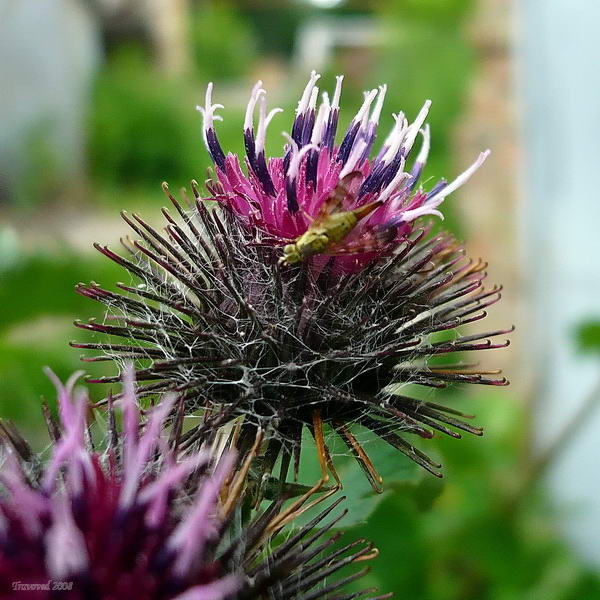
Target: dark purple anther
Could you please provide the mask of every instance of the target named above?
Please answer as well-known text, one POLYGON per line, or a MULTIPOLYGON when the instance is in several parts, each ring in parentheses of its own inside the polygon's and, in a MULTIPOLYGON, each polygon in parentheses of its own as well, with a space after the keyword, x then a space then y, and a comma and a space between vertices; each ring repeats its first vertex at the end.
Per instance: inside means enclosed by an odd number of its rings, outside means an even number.
POLYGON ((409 187, 412 191, 416 186, 420 178, 424 165, 420 162, 416 162, 413 167, 410 178, 409 183, 409 187))
POLYGON ((358 133, 360 128, 360 122, 356 122, 351 125, 346 134, 340 146, 339 151, 337 156, 337 160, 345 164, 349 156, 358 133))
POLYGON ((366 144, 365 148, 357 164, 362 164, 369 156, 376 138, 376 131, 377 127, 376 123, 369 122, 366 133, 365 133, 364 137, 366 144))
POLYGON ((299 147, 303 146, 310 143, 312 132, 314 127, 315 119, 315 109, 309 109, 304 117, 304 121, 302 129, 301 138, 301 142, 299 143, 299 147))
POLYGON ((225 156, 217 137, 214 128, 209 128, 206 132, 206 138, 209 151, 214 162, 222 171, 225 171, 225 156))
POLYGON ((287 175, 289 168, 291 160, 292 155, 292 151, 291 148, 288 148, 285 153, 284 157, 283 158, 283 170, 285 175, 287 175))
POLYGON ((386 168, 384 163, 378 163, 367 177, 363 182, 359 191, 359 197, 363 196, 368 193, 372 192, 373 190, 381 188, 381 179, 386 168))
POLYGON ((364 181, 360 189, 359 196, 362 196, 368 193, 374 193, 378 192, 388 185, 397 173, 402 161, 402 153, 400 150, 394 159, 390 163, 380 162, 376 165, 372 172, 364 181))
POLYGON ((244 144, 247 156, 250 164, 254 163, 256 159, 255 140, 253 131, 250 129, 246 129, 244 132, 244 144))
POLYGON ((296 185, 296 180, 294 179, 286 178, 286 187, 287 203, 288 211, 293 214, 297 213, 299 209, 297 198, 296 185))
POLYGON ((387 186, 391 182, 398 172, 401 167, 403 158, 403 150, 401 149, 396 155, 392 161, 388 164, 383 173, 380 185, 376 187, 374 191, 379 191, 387 186))
POLYGON ((266 194, 275 198, 276 193, 272 179, 267 166, 264 149, 256 156, 256 168, 253 167, 254 172, 259 179, 266 194))
POLYGON ((308 154, 306 161, 306 181, 313 184, 313 190, 315 190, 317 186, 317 180, 318 164, 320 153, 315 150, 311 150, 308 154))
POLYGON ((332 109, 327 124, 325 133, 323 137, 323 142, 324 146, 331 149, 334 145, 339 115, 339 109, 332 109))
POLYGON ((440 179, 436 184, 427 194, 426 199, 428 199, 432 197, 438 193, 445 188, 448 184, 447 180, 443 179, 440 179))
POLYGON ((300 146, 302 145, 302 135, 304 127, 305 115, 303 114, 298 114, 295 119, 292 128, 291 136, 294 141, 300 146))
POLYGON ((244 143, 249 164, 252 170, 259 180, 266 194, 274 197, 276 194, 273 182, 268 171, 264 150, 261 150, 257 157, 256 152, 256 145, 253 131, 247 128, 244 132, 244 143))

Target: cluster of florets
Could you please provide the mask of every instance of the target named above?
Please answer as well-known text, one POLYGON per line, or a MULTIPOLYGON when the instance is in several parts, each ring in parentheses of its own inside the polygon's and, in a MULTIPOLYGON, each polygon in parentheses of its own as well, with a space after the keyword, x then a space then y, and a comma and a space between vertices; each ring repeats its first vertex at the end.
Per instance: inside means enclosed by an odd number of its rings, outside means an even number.
MULTIPOLYGON (((241 502, 240 483, 245 473, 234 452, 189 451, 184 458, 179 457, 183 412, 177 409, 175 396, 166 396, 142 421, 130 373, 119 401, 123 426, 119 429, 111 401, 104 440, 94 447, 92 431, 86 426, 89 404, 85 394, 73 392, 74 377, 64 387, 56 378, 60 423, 48 420, 53 443, 51 459, 45 464, 12 426, 3 423, 0 429, 3 454, 0 490, 0 593, 3 598, 52 598, 64 595, 74 599, 149 600, 247 600, 263 598, 297 599, 324 598, 361 573, 338 579, 330 576, 350 562, 373 555, 371 546, 360 540, 330 554, 327 550, 339 536, 327 537, 327 532, 340 518, 328 519, 334 504, 270 553, 262 553, 290 516, 289 509, 283 510, 283 496, 262 514, 236 532, 229 525, 241 502), (174 408, 176 413, 168 427, 165 421, 174 408)), ((207 446, 211 436, 197 441, 207 446)))
MULTIPOLYGON (((410 125, 401 112, 377 156, 370 159, 386 87, 366 93, 365 100, 339 145, 335 143, 341 88, 340 76, 331 103, 325 93, 317 111, 317 75, 313 73, 300 101, 283 157, 266 159, 265 130, 278 108, 267 114, 265 94, 259 82, 252 91, 244 127, 247 172, 242 171, 237 156, 223 153, 214 126, 216 105, 212 103, 210 84, 203 109, 205 140, 217 174, 207 185, 211 195, 204 199, 193 181, 194 198, 186 207, 169 195, 179 218, 163 211, 168 222, 162 234, 136 215, 122 215, 140 239, 126 245, 129 258, 97 245, 98 250, 125 268, 139 285, 118 285, 120 292, 107 291, 96 284, 78 286, 78 292, 109 306, 104 322, 76 323, 83 329, 126 339, 118 345, 107 341, 72 343, 77 347, 103 351, 101 356, 87 360, 138 360, 137 377, 142 395, 174 389, 183 394, 187 410, 200 409, 225 421, 242 418, 238 449, 244 456, 260 427, 268 433, 263 467, 270 472, 281 453, 284 457, 281 475, 284 479, 293 454, 297 471, 303 427, 311 429, 321 450, 321 464, 333 465, 321 436, 324 422, 343 440, 378 490, 381 480, 352 433, 352 423, 361 424, 436 475, 438 465, 407 440, 407 433, 430 438, 435 430, 459 438, 459 431, 481 434, 458 410, 408 397, 404 390, 407 383, 439 388, 454 382, 505 386, 506 379, 457 360, 429 360, 468 351, 506 346, 490 339, 507 331, 466 334, 455 328, 485 318, 485 308, 499 299, 499 288, 483 289, 485 263, 465 258, 463 249, 449 234, 430 235, 430 224, 416 221, 426 215, 438 215, 441 201, 469 178, 487 156, 487 152, 453 182, 440 181, 427 192, 417 186, 429 149, 429 127, 425 124, 429 101, 410 125), (282 244, 292 244, 310 229, 332 201, 338 202, 337 211, 349 211, 375 201, 376 209, 323 250, 291 266, 282 261, 282 244), (420 133, 423 143, 409 170, 405 170, 411 150, 420 133), (452 338, 434 339, 432 335, 452 330, 452 338), (339 188, 351 173, 352 189, 339 188), (253 116, 258 104, 259 118, 255 135, 253 116), (218 200, 216 209, 205 200, 218 200)), ((94 381, 117 382, 119 374, 94 381)), ((321 226, 321 234, 327 239, 327 226, 321 226)))
POLYGON ((432 102, 427 100, 411 124, 402 112, 394 114, 395 124, 378 152, 371 158, 387 89, 385 85, 366 92, 363 104, 350 123, 339 145, 335 144, 343 76, 338 76, 332 102, 325 91, 317 110, 319 75, 313 71, 299 102, 290 135, 284 134, 288 142, 281 157, 266 158, 265 144, 267 127, 280 108, 275 108, 267 114, 266 93, 260 80, 252 91, 244 122, 244 136, 247 173, 242 172, 238 155, 223 152, 214 125, 215 113, 222 105, 212 103, 212 84, 208 85, 204 107, 198 107, 204 118, 204 135, 207 148, 215 165, 217 176, 208 186, 213 197, 226 204, 249 225, 276 239, 291 241, 304 233, 341 180, 353 172, 359 175, 348 195, 344 209, 348 210, 377 201, 382 205, 359 224, 345 239, 341 250, 353 249, 344 256, 333 258, 331 254, 312 258, 316 266, 331 261, 334 270, 355 271, 403 241, 413 232, 415 221, 425 215, 443 216, 438 208, 446 197, 466 182, 488 157, 489 150, 481 153, 474 164, 450 183, 442 179, 427 191, 417 187, 430 150, 430 132, 426 119, 432 102), (383 247, 374 252, 367 247, 361 252, 360 244, 371 238, 374 230, 393 230, 383 247), (408 170, 411 152, 420 133, 422 137, 421 147, 408 170), (256 131, 253 125, 257 104, 259 116, 256 131))

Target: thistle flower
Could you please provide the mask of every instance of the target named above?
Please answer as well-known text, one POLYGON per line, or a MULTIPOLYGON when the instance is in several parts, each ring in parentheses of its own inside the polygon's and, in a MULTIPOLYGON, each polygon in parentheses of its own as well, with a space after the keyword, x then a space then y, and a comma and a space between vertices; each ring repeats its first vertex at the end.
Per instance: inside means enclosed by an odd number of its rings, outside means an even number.
POLYGON ((335 144, 343 76, 338 76, 332 102, 325 91, 317 110, 319 75, 313 71, 299 102, 292 128, 282 157, 265 159, 266 128, 281 108, 275 108, 267 114, 266 93, 260 80, 253 89, 245 116, 244 129, 247 175, 241 169, 238 157, 231 153, 225 156, 214 128, 215 113, 222 105, 212 103, 212 84, 208 85, 204 107, 197 107, 202 112, 205 143, 216 168, 217 180, 208 186, 214 197, 226 203, 249 224, 283 241, 291 241, 306 232, 340 181, 354 173, 356 177, 346 197, 344 211, 352 210, 375 201, 380 205, 369 217, 360 221, 343 242, 315 261, 321 265, 330 260, 333 270, 355 271, 386 250, 405 240, 413 230, 415 220, 426 215, 443 216, 438 208, 445 198, 468 180, 489 155, 489 150, 482 152, 474 163, 451 183, 442 179, 428 191, 416 189, 430 149, 430 129, 425 123, 432 101, 426 101, 413 123, 409 123, 402 112, 394 114, 395 124, 378 153, 370 160, 387 89, 385 85, 365 93, 364 102, 350 124, 339 146, 335 144), (409 156, 419 135, 423 138, 421 147, 409 170, 405 171, 409 156), (254 120, 257 104, 259 116, 255 134, 254 120), (337 254, 351 255, 330 259, 337 254))
MULTIPOLYGON (((374 488, 381 491, 381 479, 352 431, 354 423, 363 426, 437 476, 439 466, 409 441, 411 433, 427 439, 436 431, 458 438, 460 430, 481 436, 482 430, 468 423, 460 411, 435 403, 417 400, 407 393, 408 383, 443 389, 450 383, 506 385, 506 378, 452 358, 455 353, 504 347, 509 342, 491 339, 511 330, 466 334, 456 328, 485 318, 485 308, 500 299, 500 287, 483 288, 485 262, 466 259, 462 246, 446 233, 430 235, 430 223, 417 223, 420 217, 439 214, 441 200, 467 180, 487 156, 487 152, 450 184, 442 180, 428 192, 416 187, 429 149, 428 101, 410 126, 401 113, 377 156, 370 158, 386 86, 366 94, 365 101, 338 147, 335 143, 341 85, 339 77, 331 104, 325 94, 317 112, 317 75, 313 73, 300 101, 283 158, 265 159, 265 131, 275 111, 266 114, 265 94, 259 83, 252 92, 244 127, 247 173, 243 172, 236 156, 222 152, 214 126, 216 105, 212 104, 212 85, 208 87, 203 113, 205 142, 215 164, 216 178, 206 183, 211 196, 204 199, 193 181, 194 201, 186 208, 168 193, 178 215, 176 220, 165 208, 166 234, 160 233, 136 214, 122 216, 141 239, 125 245, 129 258, 97 244, 95 248, 131 273, 138 285, 117 284, 119 292, 108 291, 96 284, 76 286, 78 293, 108 305, 105 321, 75 324, 85 330, 125 338, 126 343, 72 342, 73 347, 100 350, 102 355, 83 360, 137 359, 141 396, 173 389, 183 394, 187 410, 202 409, 208 415, 220 414, 224 421, 242 418, 238 447, 243 456, 250 449, 257 427, 267 430, 267 445, 261 465, 268 474, 281 454, 280 478, 286 479, 292 456, 297 477, 303 427, 308 427, 316 439, 324 480, 335 471, 323 434, 323 422, 342 439, 362 467, 374 488), (294 266, 282 263, 281 243, 300 245, 299 236, 312 232, 314 221, 333 203, 344 213, 373 202, 374 210, 340 236, 322 219, 319 234, 334 239, 319 252, 306 252, 294 266), (419 132, 424 142, 409 172, 403 169, 419 132), (259 120, 255 136, 251 115, 259 104, 259 120), (452 332, 451 338, 432 337, 440 332, 452 332), (205 200, 217 200, 218 208, 210 209, 205 200)), ((91 381, 110 383, 119 380, 117 374, 91 381)))
MULTIPOLYGON (((335 581, 328 577, 354 560, 367 559, 374 551, 362 539, 333 551, 329 548, 341 534, 327 538, 327 533, 340 517, 328 518, 338 501, 267 554, 263 547, 291 516, 288 509, 282 511, 283 499, 273 504, 261 517, 234 533, 227 510, 235 505, 225 490, 236 488, 239 478, 233 477, 236 455, 225 452, 216 463, 208 451, 191 452, 184 460, 177 460, 177 442, 181 427, 182 412, 174 423, 169 442, 163 435, 165 418, 173 407, 174 397, 164 397, 142 425, 131 378, 128 374, 121 402, 123 427, 119 431, 111 405, 107 438, 104 450, 94 449, 91 433, 86 424, 87 396, 73 392, 74 376, 64 386, 51 374, 57 387, 61 427, 48 420, 54 441, 51 460, 45 465, 13 427, 1 424, 0 441, 4 442, 4 457, 0 477, 0 561, 0 596, 7 598, 50 598, 65 590, 70 598, 215 600, 265 598, 330 599, 333 592, 365 571, 335 581)), ((372 590, 365 590, 360 597, 371 594, 372 590)))

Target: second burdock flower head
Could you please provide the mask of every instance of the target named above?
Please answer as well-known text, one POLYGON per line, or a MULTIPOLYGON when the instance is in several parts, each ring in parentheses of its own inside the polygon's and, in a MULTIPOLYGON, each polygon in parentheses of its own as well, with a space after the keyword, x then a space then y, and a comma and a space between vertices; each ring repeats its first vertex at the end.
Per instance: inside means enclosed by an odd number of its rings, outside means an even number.
MULTIPOLYGON (((302 508, 302 498, 284 506, 285 496, 277 500, 253 521, 241 523, 241 485, 247 465, 237 462, 235 452, 209 444, 215 433, 206 429, 202 450, 193 450, 180 457, 179 446, 183 415, 180 410, 167 427, 167 417, 176 402, 174 395, 167 396, 142 420, 131 377, 128 371, 117 412, 111 403, 105 432, 87 426, 88 396, 74 391, 75 377, 64 385, 53 376, 58 392, 59 423, 47 415, 52 442, 50 460, 35 454, 13 426, 0 422, 0 598, 52 598, 62 596, 78 600, 260 600, 309 600, 348 597, 340 594, 345 584, 365 574, 365 568, 342 576, 338 572, 350 563, 367 559, 377 553, 362 539, 333 549, 341 534, 328 535, 341 517, 334 512, 341 498, 284 539, 276 535, 302 508), (117 426, 117 414, 122 413, 122 427, 117 426)), ((350 597, 375 599, 389 597, 377 595, 371 588, 350 597)))
MULTIPOLYGON (((259 428, 267 431, 261 469, 270 474, 281 455, 280 478, 286 479, 293 457, 297 473, 303 429, 307 427, 315 438, 323 473, 336 471, 323 435, 324 426, 338 435, 358 461, 375 489, 381 490, 381 479, 352 431, 355 424, 368 429, 434 474, 439 466, 411 443, 410 436, 431 437, 435 430, 457 438, 460 431, 481 434, 459 411, 441 404, 417 400, 405 392, 409 383, 442 389, 452 382, 505 386, 505 378, 453 357, 458 353, 506 346, 508 341, 492 341, 509 330, 467 334, 456 328, 485 318, 485 308, 500 299, 499 288, 485 289, 485 263, 466 259, 462 246, 446 233, 432 235, 423 217, 437 214, 444 198, 467 180, 487 157, 487 151, 450 184, 443 179, 426 192, 418 184, 429 150, 428 101, 411 125, 400 112, 395 126, 377 153, 373 151, 378 119, 383 107, 386 86, 369 92, 338 146, 336 139, 341 82, 339 77, 331 103, 326 94, 317 110, 317 75, 313 73, 300 101, 283 156, 266 159, 265 131, 276 111, 267 112, 265 94, 259 82, 252 91, 244 126, 246 169, 235 154, 225 154, 218 141, 210 84, 203 112, 205 140, 217 173, 207 184, 210 195, 205 199, 193 182, 194 200, 179 202, 169 194, 178 218, 163 210, 167 223, 164 233, 156 230, 137 215, 122 215, 141 239, 126 244, 127 258, 97 244, 98 250, 126 269, 137 281, 136 285, 118 284, 119 292, 81 283, 77 291, 108 306, 104 322, 76 323, 80 328, 126 339, 117 344, 109 340, 77 342, 74 346, 103 352, 90 360, 138 359, 139 393, 148 395, 173 389, 183 394, 187 411, 198 410, 222 424, 236 420, 236 443, 243 457, 250 450, 259 428), (415 159, 408 159, 418 137, 422 145, 415 159), (440 338, 437 333, 450 331, 453 335, 440 338)), ((107 383, 117 382, 119 374, 95 380, 107 383)))

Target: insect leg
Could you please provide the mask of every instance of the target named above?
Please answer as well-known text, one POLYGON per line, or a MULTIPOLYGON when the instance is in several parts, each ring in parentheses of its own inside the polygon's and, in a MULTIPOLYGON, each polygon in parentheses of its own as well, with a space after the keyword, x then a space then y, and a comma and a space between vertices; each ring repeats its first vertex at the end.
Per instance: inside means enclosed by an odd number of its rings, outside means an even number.
POLYGON ((223 492, 226 498, 225 502, 221 508, 220 515, 223 518, 227 517, 236 505, 239 498, 243 490, 244 484, 252 463, 256 456, 264 435, 262 430, 258 428, 254 443, 251 449, 248 453, 241 468, 232 480, 230 485, 225 489, 226 483, 223 492))
POLYGON ((321 478, 315 485, 302 496, 294 502, 271 522, 268 529, 268 533, 271 534, 283 527, 287 523, 294 520, 300 515, 311 508, 337 492, 341 487, 340 480, 335 469, 331 470, 338 485, 328 489, 323 495, 311 501, 305 506, 303 505, 315 494, 322 490, 323 486, 329 481, 328 466, 333 464, 324 440, 322 418, 319 410, 315 410, 313 414, 313 420, 312 429, 317 448, 317 452, 321 469, 321 478))
POLYGON ((366 475, 368 480, 375 492, 380 493, 384 492, 383 484, 383 480, 376 470, 368 456, 362 447, 347 427, 343 423, 336 422, 334 426, 336 430, 351 451, 366 475))

